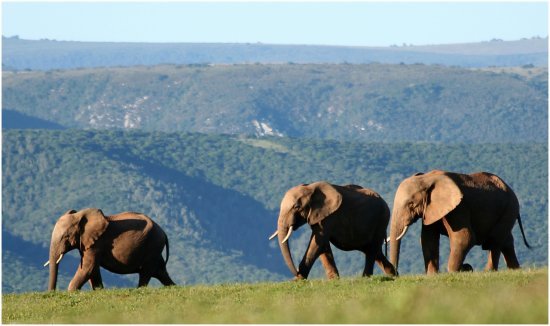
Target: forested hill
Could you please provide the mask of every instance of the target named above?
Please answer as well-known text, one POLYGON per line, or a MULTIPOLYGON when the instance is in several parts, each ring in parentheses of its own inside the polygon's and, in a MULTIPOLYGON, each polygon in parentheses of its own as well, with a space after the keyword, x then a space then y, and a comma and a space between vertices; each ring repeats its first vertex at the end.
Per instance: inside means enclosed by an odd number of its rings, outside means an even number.
POLYGON ((104 68, 40 72, 3 72, 3 106, 5 127, 25 125, 26 118, 33 118, 33 125, 40 121, 63 128, 136 129, 151 131, 176 131, 228 134, 262 135, 385 142, 420 141, 455 143, 517 142, 546 141, 548 136, 548 73, 546 68, 527 67, 470 69, 429 65, 346 64, 258 65, 172 65, 146 67, 104 68))
MULTIPOLYGON (((132 131, 82 130, 4 130, 2 134, 2 261, 2 287, 4 292, 41 291, 46 288, 48 269, 41 266, 47 258, 50 235, 57 218, 69 209, 100 207, 107 215, 127 210, 143 212, 155 219, 166 231, 170 240, 169 272, 178 284, 284 280, 291 277, 282 259, 276 242, 266 240, 276 227, 277 211, 281 199, 288 188, 301 183, 325 180, 341 184, 353 183, 376 189, 392 207, 394 193, 400 181, 413 173, 437 168, 463 172, 490 171, 500 175, 516 192, 520 200, 523 224, 529 241, 536 249, 530 250, 524 246, 517 225, 513 231, 519 259, 524 266, 547 265, 548 158, 547 143, 509 144, 455 144, 373 143, 264 137, 260 138, 235 136, 132 131)), ((418 240, 420 225, 416 223, 403 243, 400 270, 402 274, 423 272, 423 262, 418 240)), ((338 267, 343 276, 361 275, 365 257, 360 253, 334 251, 338 267)), ((310 234, 309 227, 303 227, 290 239, 296 262, 301 258, 310 234)), ((79 262, 74 253, 62 261, 60 287, 65 289, 79 262)), ((106 286, 136 286, 137 275, 122 277, 103 271, 106 286)), ((487 254, 475 247, 466 259, 477 270, 483 269, 487 254)), ((448 240, 442 237, 441 265, 445 267, 448 251, 448 240)), ((311 277, 323 277, 324 273, 317 262, 311 277)))
POLYGON ((68 69, 91 67, 101 67, 170 64, 202 64, 207 63, 224 64, 247 63, 370 63, 374 62, 399 64, 400 63, 411 64, 418 63, 468 67, 517 66, 527 65, 548 66, 548 39, 537 37, 515 41, 492 40, 487 42, 463 44, 420 46, 405 45, 384 47, 359 47, 339 46, 250 44, 198 43, 112 43, 57 41, 53 40, 23 40, 16 37, 2 37, 3 70, 10 69, 20 70, 29 69, 35 70, 68 69))

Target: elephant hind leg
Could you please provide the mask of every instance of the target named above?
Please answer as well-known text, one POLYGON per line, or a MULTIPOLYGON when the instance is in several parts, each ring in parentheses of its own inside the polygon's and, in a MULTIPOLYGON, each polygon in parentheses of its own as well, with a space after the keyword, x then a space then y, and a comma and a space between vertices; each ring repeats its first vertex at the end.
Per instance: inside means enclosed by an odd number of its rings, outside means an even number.
POLYGON ((145 272, 143 271, 139 273, 139 276, 138 287, 143 287, 147 286, 152 276, 149 272, 145 272))
POLYGON ((520 268, 520 265, 515 252, 513 236, 510 234, 505 243, 501 249, 503 255, 508 268, 511 269, 516 269, 520 268))
POLYGON ((372 275, 373 275, 374 263, 377 255, 375 249, 374 251, 372 247, 368 247, 363 251, 365 255, 365 265, 363 273, 363 276, 367 276, 368 277, 372 275))
POLYGON ((500 249, 490 249, 488 254, 488 258, 487 263, 485 267, 485 271, 497 271, 498 269, 499 261, 501 252, 500 249))
POLYGON ((167 271, 164 260, 163 261, 162 256, 159 261, 158 267, 156 271, 153 275, 153 277, 157 278, 164 286, 169 286, 176 285, 170 277, 167 271))
POLYGON ((377 254, 375 260, 383 272, 387 275, 396 276, 397 274, 395 268, 387 259, 383 254, 381 249, 380 249, 377 254))

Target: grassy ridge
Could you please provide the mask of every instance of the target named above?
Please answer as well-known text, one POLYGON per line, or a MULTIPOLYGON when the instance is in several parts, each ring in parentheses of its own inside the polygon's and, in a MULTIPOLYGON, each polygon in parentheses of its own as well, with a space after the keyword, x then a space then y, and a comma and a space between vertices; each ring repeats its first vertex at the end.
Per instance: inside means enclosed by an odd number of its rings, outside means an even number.
POLYGON ((370 278, 344 278, 338 281, 315 280, 311 281, 253 284, 229 284, 213 286, 192 286, 164 288, 123 289, 95 291, 13 294, 3 295, 2 323, 362 323, 548 323, 548 272, 546 268, 484 273, 441 274, 437 276, 429 277, 423 275, 405 276, 394 279, 378 276, 370 278))

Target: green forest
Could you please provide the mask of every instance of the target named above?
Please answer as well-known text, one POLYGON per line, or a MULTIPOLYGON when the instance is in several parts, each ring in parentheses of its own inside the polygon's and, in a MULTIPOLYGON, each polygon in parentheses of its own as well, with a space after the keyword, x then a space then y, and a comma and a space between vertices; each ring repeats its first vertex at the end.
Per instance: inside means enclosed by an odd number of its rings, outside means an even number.
MULTIPOLYGON (((517 225, 514 232, 518 258, 524 267, 547 265, 548 147, 546 142, 463 144, 447 144, 423 142, 373 142, 280 137, 206 134, 183 132, 100 130, 4 130, 2 134, 2 202, 3 268, 2 288, 4 292, 43 291, 46 287, 48 270, 41 266, 47 258, 47 249, 54 222, 67 210, 99 206, 107 215, 129 210, 142 212, 150 216, 164 228, 170 239, 169 273, 177 284, 205 284, 227 282, 281 281, 291 278, 275 241, 269 242, 267 238, 275 230, 279 203, 287 189, 297 184, 323 180, 338 184, 354 183, 377 190, 392 207, 394 193, 400 181, 416 172, 442 169, 460 172, 490 171, 502 177, 515 191, 520 201, 522 218, 528 241, 536 247, 530 250, 524 246, 517 225)), ((420 227, 417 222, 402 244, 400 274, 423 273, 423 263, 418 238, 420 227)), ((342 276, 359 276, 363 269, 364 256, 357 252, 335 251, 335 257, 342 276)), ((61 263, 59 287, 65 289, 79 261, 74 253, 61 263)), ((290 239, 295 260, 302 256, 309 237, 308 227, 304 227, 290 239)), ((103 271, 105 286, 136 286, 137 275, 119 276, 103 271)), ((485 265, 486 253, 475 247, 465 260, 479 270, 485 265)), ((444 270, 448 253, 448 238, 442 237, 441 264, 444 270)), ((320 263, 316 263, 311 278, 324 278, 320 263)))
POLYGON ((548 69, 533 67, 472 69, 422 64, 325 64, 282 64, 218 65, 173 65, 19 72, 3 72, 3 109, 7 114, 4 128, 11 128, 27 118, 43 119, 43 127, 77 129, 135 129, 147 131, 188 132, 344 140, 349 141, 384 142, 496 143, 545 142, 548 137, 548 69))

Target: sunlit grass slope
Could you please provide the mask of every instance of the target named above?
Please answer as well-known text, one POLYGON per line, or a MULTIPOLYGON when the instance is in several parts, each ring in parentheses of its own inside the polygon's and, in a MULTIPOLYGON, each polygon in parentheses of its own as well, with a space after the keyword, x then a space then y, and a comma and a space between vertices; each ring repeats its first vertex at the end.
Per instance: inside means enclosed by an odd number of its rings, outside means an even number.
POLYGON ((119 289, 94 291, 42 293, 10 294, 3 296, 2 323, 358 323, 548 323, 548 272, 546 268, 511 271, 444 274, 429 277, 422 275, 403 276, 395 279, 378 276, 370 278, 344 278, 336 281, 314 280, 294 282, 251 284, 231 284, 211 286, 178 286, 166 288, 119 289))

